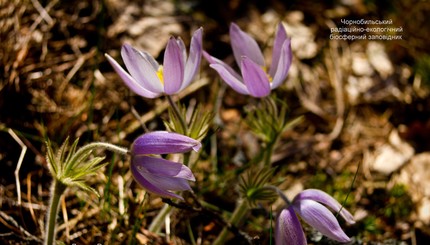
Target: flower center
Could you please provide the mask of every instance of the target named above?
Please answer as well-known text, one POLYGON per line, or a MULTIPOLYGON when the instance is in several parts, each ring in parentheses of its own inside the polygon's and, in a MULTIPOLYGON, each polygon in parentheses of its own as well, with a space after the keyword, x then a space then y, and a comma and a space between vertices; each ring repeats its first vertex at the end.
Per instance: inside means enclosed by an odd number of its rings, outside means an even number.
POLYGON ((157 76, 159 79, 162 85, 163 84, 164 86, 163 71, 163 66, 161 65, 159 65, 157 72, 156 71, 157 76))
POLYGON ((267 67, 265 66, 263 66, 261 67, 266 74, 267 77, 270 83, 272 83, 273 79, 267 71, 267 67))

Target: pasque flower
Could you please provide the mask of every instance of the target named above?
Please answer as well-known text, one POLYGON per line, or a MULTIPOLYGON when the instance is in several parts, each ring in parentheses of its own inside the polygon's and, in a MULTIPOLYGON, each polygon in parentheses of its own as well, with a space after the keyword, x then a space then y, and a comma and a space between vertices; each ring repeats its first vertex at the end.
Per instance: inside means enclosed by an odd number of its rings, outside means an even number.
POLYGON ((183 199, 182 197, 172 192, 177 191, 192 190, 188 181, 195 181, 195 177, 189 168, 181 163, 168 160, 158 157, 150 156, 154 154, 161 154, 182 153, 192 151, 190 150, 198 151, 201 146, 200 142, 180 134, 163 131, 154 131, 156 132, 147 133, 140 136, 133 142, 131 149, 131 171, 134 178, 141 186, 149 192, 165 197, 169 197, 183 199))
POLYGON ((180 38, 175 39, 171 37, 167 44, 164 55, 163 65, 159 65, 157 61, 148 53, 144 51, 140 51, 127 44, 123 45, 121 51, 122 58, 129 73, 128 73, 109 55, 105 54, 108 60, 127 86, 134 92, 139 95, 148 98, 155 98, 165 94, 170 95, 178 93, 190 84, 198 70, 200 64, 202 52, 202 35, 203 29, 200 28, 194 32, 191 40, 189 56, 188 57, 184 43, 180 38))
POLYGON ((204 56, 210 64, 210 67, 216 70, 224 81, 231 87, 239 93, 253 96, 254 97, 264 97, 270 94, 271 89, 275 89, 285 80, 292 61, 292 54, 290 40, 281 22, 278 26, 273 47, 272 60, 270 68, 267 67, 262 53, 256 41, 250 36, 239 28, 235 23, 230 24, 230 35, 232 48, 236 62, 241 70, 241 76, 232 68, 227 64, 203 51, 204 56))
POLYGON ((275 230, 275 241, 277 245, 305 245, 307 244, 304 232, 298 219, 297 214, 307 223, 326 236, 339 242, 349 242, 350 238, 344 233, 334 215, 328 208, 335 212, 338 212, 345 220, 349 224, 354 224, 355 222, 351 214, 345 209, 334 198, 322 191, 314 189, 307 189, 297 195, 289 206, 281 211, 278 215, 275 230))

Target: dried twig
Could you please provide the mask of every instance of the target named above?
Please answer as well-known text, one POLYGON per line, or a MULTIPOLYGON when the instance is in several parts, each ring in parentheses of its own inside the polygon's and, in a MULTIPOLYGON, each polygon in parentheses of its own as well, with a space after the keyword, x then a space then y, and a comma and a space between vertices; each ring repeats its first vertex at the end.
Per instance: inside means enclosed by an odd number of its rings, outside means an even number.
POLYGON ((31 178, 31 174, 30 172, 27 176, 26 181, 27 179, 27 200, 28 200, 30 205, 29 206, 29 210, 32 218, 35 223, 36 225, 37 223, 37 219, 35 215, 31 200, 32 195, 31 192, 31 184, 32 186, 31 178))
POLYGON ((12 129, 11 130, 9 127, 8 132, 12 137, 21 147, 22 148, 20 156, 18 161, 17 166, 14 173, 16 181, 17 191, 18 205, 21 205, 21 192, 19 176, 19 172, 25 155, 27 150, 27 147, 15 133, 12 129))
POLYGON ((31 240, 39 242, 43 242, 41 240, 33 235, 27 231, 21 226, 16 222, 14 218, 1 211, 0 212, 0 221, 5 221, 9 222, 4 225, 11 226, 12 224, 13 228, 19 229, 17 230, 26 236, 26 240, 31 240))
POLYGON ((70 241, 70 229, 68 216, 67 211, 67 207, 65 199, 65 197, 64 195, 61 199, 61 206, 64 222, 65 226, 66 240, 69 241, 70 241))
POLYGON ((36 0, 31 0, 31 1, 36 9, 40 14, 40 15, 49 25, 53 25, 54 23, 53 19, 50 16, 45 8, 43 8, 41 4, 36 0))

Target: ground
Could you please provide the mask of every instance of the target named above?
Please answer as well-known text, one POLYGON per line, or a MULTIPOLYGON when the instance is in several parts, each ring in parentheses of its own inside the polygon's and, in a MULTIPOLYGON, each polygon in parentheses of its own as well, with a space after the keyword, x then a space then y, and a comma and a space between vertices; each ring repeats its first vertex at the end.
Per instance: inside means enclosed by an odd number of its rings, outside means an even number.
MULTIPOLYGON (((2 169, 0 176, 0 242, 7 244, 39 244, 45 235, 45 221, 52 178, 47 167, 45 142, 48 138, 58 148, 68 136, 73 140, 79 138, 79 146, 96 140, 129 147, 135 138, 144 132, 141 122, 151 131, 167 129, 162 121, 169 119, 166 97, 151 99, 139 97, 128 89, 106 60, 104 53, 109 54, 122 64, 120 56, 121 45, 127 43, 146 51, 161 61, 169 36, 180 36, 188 47, 193 32, 200 27, 204 28, 203 45, 207 52, 234 66, 228 31, 230 23, 234 22, 253 37, 263 49, 266 60, 270 64, 273 38, 278 22, 282 22, 292 40, 293 62, 286 81, 280 88, 272 91, 272 96, 288 106, 286 120, 302 119, 297 124, 281 133, 268 166, 274 171, 271 183, 278 186, 290 198, 303 189, 318 188, 332 195, 354 215, 357 223, 349 226, 340 221, 352 244, 425 244, 430 238, 430 175, 429 171, 430 101, 429 97, 430 59, 427 38, 430 34, 428 15, 430 8, 428 1, 307 1, 198 1, 115 0, 65 1, 12 0, 0 2, 0 72, 0 158, 2 169)), ((197 181, 192 186, 195 194, 185 193, 188 206, 177 204, 170 218, 170 235, 164 230, 159 234, 148 232, 148 226, 165 203, 176 204, 155 195, 149 195, 135 183, 129 169, 130 158, 103 151, 95 153, 101 156, 105 154, 108 165, 87 181, 101 196, 72 187, 67 189, 61 201, 58 220, 57 239, 68 244, 120 244, 124 243, 161 244, 211 244, 224 226, 229 226, 228 218, 241 195, 237 185, 241 175, 258 157, 258 152, 265 147, 264 142, 251 130, 246 118, 260 100, 239 94, 226 85, 203 58, 200 70, 193 84, 174 97, 189 109, 199 104, 206 111, 214 111, 215 115, 193 169, 197 181)), ((247 234, 255 244, 268 244, 271 239, 271 216, 284 204, 278 200, 255 204, 244 221, 232 228, 229 243, 247 244, 247 240, 239 234, 247 234)), ((336 244, 318 235, 311 227, 304 225, 309 244, 336 244)))

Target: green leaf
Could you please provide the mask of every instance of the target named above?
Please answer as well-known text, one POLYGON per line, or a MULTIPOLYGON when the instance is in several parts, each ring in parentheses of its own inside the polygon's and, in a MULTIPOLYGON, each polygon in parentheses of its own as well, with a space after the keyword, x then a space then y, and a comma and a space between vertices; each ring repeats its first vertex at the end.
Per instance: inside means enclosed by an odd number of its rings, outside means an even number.
POLYGON ((251 168, 244 173, 240 176, 239 187, 243 197, 249 202, 251 206, 256 204, 259 201, 271 201, 277 198, 277 194, 271 190, 265 187, 269 182, 270 178, 273 176, 274 170, 273 168, 251 168))
POLYGON ((58 175, 58 167, 52 148, 52 146, 49 140, 46 141, 47 150, 46 159, 48 163, 48 167, 50 172, 54 177, 58 175))

